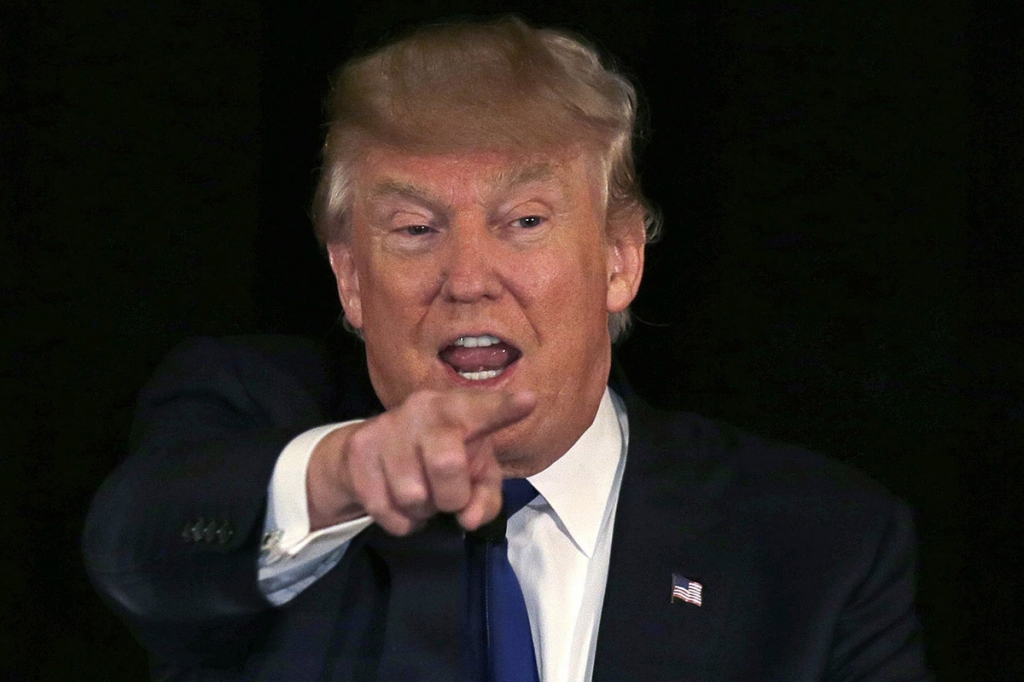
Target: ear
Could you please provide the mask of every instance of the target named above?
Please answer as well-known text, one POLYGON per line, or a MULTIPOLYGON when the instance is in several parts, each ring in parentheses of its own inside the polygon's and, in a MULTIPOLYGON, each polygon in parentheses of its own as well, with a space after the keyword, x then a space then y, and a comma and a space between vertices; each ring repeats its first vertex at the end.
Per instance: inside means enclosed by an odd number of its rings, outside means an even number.
POLYGON ((363 325, 359 282, 351 247, 345 243, 334 242, 327 245, 327 250, 331 267, 336 279, 339 297, 347 320, 351 326, 357 329, 361 329, 363 325))
POLYGON ((608 284, 606 305, 608 313, 617 313, 627 308, 637 294, 643 273, 646 236, 642 215, 630 218, 625 224, 613 226, 608 238, 607 251, 608 284))

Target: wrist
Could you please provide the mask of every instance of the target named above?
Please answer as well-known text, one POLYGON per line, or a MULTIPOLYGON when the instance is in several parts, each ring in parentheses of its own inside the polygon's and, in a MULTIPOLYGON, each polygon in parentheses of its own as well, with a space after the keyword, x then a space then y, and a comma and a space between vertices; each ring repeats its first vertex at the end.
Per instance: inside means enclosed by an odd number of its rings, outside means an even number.
POLYGON ((322 439, 314 449, 309 461, 306 480, 307 503, 311 532, 363 516, 366 512, 352 491, 345 463, 344 450, 349 437, 358 424, 352 424, 333 431, 322 439))

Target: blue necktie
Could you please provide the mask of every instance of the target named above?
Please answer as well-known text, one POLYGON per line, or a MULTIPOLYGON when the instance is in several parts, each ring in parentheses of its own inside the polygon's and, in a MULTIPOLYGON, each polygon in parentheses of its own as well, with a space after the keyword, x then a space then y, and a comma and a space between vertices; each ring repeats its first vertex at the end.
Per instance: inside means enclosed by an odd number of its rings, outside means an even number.
POLYGON ((504 500, 503 508, 497 519, 466 536, 468 564, 468 636, 470 644, 470 682, 538 682, 539 678, 535 656, 529 619, 520 585, 508 559, 506 534, 506 520, 537 496, 537 490, 525 479, 506 479, 503 484, 504 500))

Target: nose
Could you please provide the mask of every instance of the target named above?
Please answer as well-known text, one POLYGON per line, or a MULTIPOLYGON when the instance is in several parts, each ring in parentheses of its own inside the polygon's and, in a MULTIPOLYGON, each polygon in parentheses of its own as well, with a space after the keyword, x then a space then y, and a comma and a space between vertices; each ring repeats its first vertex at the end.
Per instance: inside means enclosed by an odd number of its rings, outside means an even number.
POLYGON ((445 263, 443 271, 444 281, 442 293, 447 300, 458 303, 472 303, 483 299, 496 298, 501 292, 500 280, 496 269, 497 261, 500 257, 498 240, 492 236, 486 226, 478 221, 455 224, 450 231, 446 246, 445 263))

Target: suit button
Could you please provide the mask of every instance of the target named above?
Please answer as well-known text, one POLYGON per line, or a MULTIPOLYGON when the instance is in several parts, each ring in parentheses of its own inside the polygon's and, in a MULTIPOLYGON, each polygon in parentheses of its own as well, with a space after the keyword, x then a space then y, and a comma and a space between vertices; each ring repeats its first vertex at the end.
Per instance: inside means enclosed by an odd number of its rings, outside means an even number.
POLYGON ((192 523, 186 523, 183 527, 181 533, 181 537, 184 543, 192 543, 192 523))
POLYGON ((227 521, 223 521, 220 526, 216 531, 216 542, 222 545, 227 543, 231 538, 234 532, 231 524, 227 521))
POLYGON ((204 536, 204 524, 203 519, 195 521, 190 530, 191 537, 194 542, 200 542, 204 536))
POLYGON ((214 540, 215 536, 216 525, 216 521, 210 518, 207 522, 203 531, 203 539, 205 543, 210 543, 214 540))

